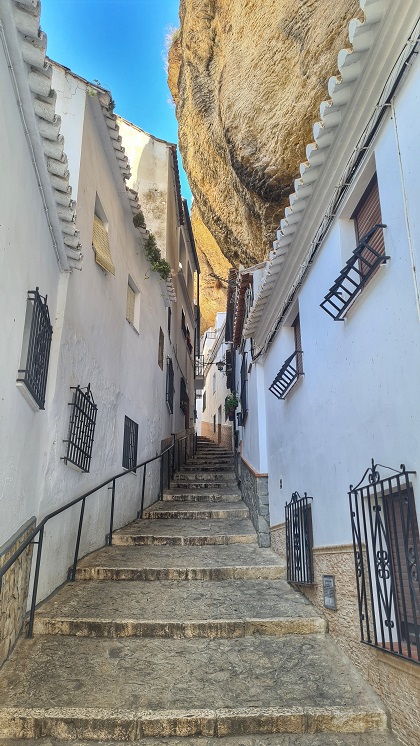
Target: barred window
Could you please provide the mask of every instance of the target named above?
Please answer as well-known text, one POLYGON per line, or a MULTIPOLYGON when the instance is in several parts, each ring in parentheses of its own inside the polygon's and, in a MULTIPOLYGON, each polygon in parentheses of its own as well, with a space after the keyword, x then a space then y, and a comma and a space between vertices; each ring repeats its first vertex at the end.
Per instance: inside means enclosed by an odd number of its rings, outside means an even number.
POLYGON ((40 409, 44 409, 52 331, 47 302, 47 296, 41 297, 38 286, 34 291, 28 291, 23 341, 20 367, 18 374, 17 383, 23 385, 30 394, 30 398, 40 409))
POLYGON ((123 452, 122 467, 130 470, 135 471, 137 461, 138 441, 138 424, 125 415, 124 429, 123 452))
POLYGON ((67 442, 67 452, 63 462, 72 464, 84 472, 89 472, 90 468, 97 412, 97 408, 92 395, 89 384, 84 390, 79 386, 71 388, 73 395, 72 402, 69 403, 71 410, 68 439, 63 442, 67 442))
POLYGON ((172 360, 168 356, 167 361, 166 389, 166 400, 169 410, 172 415, 173 412, 173 407, 174 385, 174 374, 172 360))
POLYGON ((180 407, 184 414, 187 412, 188 402, 188 397, 186 385, 184 378, 181 378, 180 383, 180 407))
POLYGON ((160 327, 159 332, 158 354, 158 363, 159 367, 163 370, 164 350, 164 335, 162 330, 160 327))

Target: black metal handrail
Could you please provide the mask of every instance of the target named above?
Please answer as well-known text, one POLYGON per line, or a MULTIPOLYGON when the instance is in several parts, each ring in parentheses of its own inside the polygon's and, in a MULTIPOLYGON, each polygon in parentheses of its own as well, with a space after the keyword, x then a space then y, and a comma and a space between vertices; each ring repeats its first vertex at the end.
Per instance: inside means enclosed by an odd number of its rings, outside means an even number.
MULTIPOLYGON (((37 552, 27 636, 32 638, 40 568, 43 542, 44 528, 48 521, 77 504, 81 502, 81 508, 73 563, 68 574, 68 581, 75 581, 86 499, 91 495, 108 485, 111 492, 111 500, 109 532, 106 538, 107 545, 112 546, 115 499, 115 485, 117 480, 129 474, 133 474, 132 470, 125 470, 113 476, 45 516, 41 521, 31 532, 0 570, 0 590, 4 576, 30 544, 37 544, 38 548, 37 552)), ((176 441, 176 433, 172 444, 166 448, 159 454, 136 465, 135 470, 143 467, 141 507, 137 517, 142 517, 144 504, 146 469, 147 465, 160 459, 160 481, 159 500, 163 500, 163 458, 166 453, 175 451, 175 443, 191 437, 191 432, 176 441)), ((170 469, 173 478, 175 461, 173 457, 168 460, 168 478, 170 469)), ((193 442, 193 455, 195 454, 197 441, 195 436, 193 442)), ((185 445, 185 460, 187 452, 185 445)))

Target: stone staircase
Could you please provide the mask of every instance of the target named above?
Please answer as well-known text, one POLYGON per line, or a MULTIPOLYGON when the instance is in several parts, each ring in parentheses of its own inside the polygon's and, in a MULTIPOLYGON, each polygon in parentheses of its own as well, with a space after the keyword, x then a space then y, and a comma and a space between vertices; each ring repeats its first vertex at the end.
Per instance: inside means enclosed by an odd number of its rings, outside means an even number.
POLYGON ((236 485, 231 454, 201 438, 196 457, 181 469, 161 501, 148 508, 143 518, 114 533, 114 545, 88 555, 79 564, 76 581, 59 589, 36 613, 34 640, 22 638, 0 673, 0 746, 61 745, 85 746, 93 740, 115 745, 131 740, 145 746, 337 746, 390 746, 397 743, 388 729, 387 714, 382 704, 326 633, 325 622, 304 597, 290 588, 284 579, 285 568, 272 550, 258 548, 254 531, 236 485))

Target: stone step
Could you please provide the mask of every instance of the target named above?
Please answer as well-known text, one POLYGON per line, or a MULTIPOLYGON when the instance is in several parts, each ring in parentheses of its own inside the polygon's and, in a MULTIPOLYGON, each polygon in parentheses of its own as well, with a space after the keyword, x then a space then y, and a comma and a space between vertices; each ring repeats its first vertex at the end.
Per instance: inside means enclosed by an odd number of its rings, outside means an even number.
MULTIPOLYGON (((214 472, 219 473, 226 472, 234 474, 233 466, 221 464, 218 463, 217 465, 206 464, 205 466, 199 468, 199 471, 207 473, 211 472, 214 473, 214 472)), ((183 466, 183 471, 189 473, 193 472, 197 474, 197 465, 187 463, 187 464, 183 466)))
POLYGON ((198 490, 193 492, 191 487, 188 489, 188 485, 182 484, 172 485, 171 490, 166 490, 163 494, 163 501, 166 502, 174 501, 181 502, 207 502, 225 502, 236 503, 241 502, 241 497, 240 493, 226 495, 226 489, 224 489, 218 484, 216 484, 215 489, 220 489, 220 494, 216 494, 215 490, 209 491, 207 483, 201 492, 199 488, 198 490), (204 489, 206 490, 204 494, 204 489))
MULTIPOLYGON (((139 741, 131 741, 132 746, 401 746, 401 742, 389 731, 382 731, 378 733, 372 731, 363 734, 343 733, 328 733, 314 734, 304 733, 297 735, 282 734, 262 735, 241 735, 239 742, 237 736, 219 738, 216 742, 213 737, 174 737, 169 741, 164 738, 146 738, 139 741)), ((42 743, 37 739, 0 739, 0 746, 92 746, 92 741, 88 741, 79 739, 66 741, 49 738, 43 738, 42 743)), ((100 746, 126 746, 127 741, 103 741, 100 746)))
POLYGON ((236 484, 236 474, 227 472, 220 475, 214 472, 205 473, 205 471, 197 470, 194 472, 181 470, 174 475, 174 480, 185 480, 193 482, 213 481, 217 481, 222 478, 225 483, 236 484))
POLYGON ((132 581, 128 595, 125 584, 108 581, 93 583, 68 583, 36 611, 34 634, 56 634, 95 637, 157 637, 186 638, 201 637, 212 638, 234 638, 258 634, 271 635, 324 633, 327 625, 309 602, 292 590, 284 580, 268 581, 247 581, 204 582, 198 581, 191 583, 164 581, 153 583, 132 581))
POLYGON ((100 639, 45 635, 32 639, 22 638, 3 667, 0 682, 0 732, 3 738, 46 738, 131 741, 148 737, 189 736, 225 737, 240 736, 244 734, 363 733, 367 731, 387 732, 387 715, 382 705, 348 660, 327 635, 314 635, 275 637, 244 637, 233 640, 173 639, 100 639))
POLYGON ((236 489, 236 483, 232 481, 212 480, 196 480, 181 479, 171 481, 171 490, 188 489, 195 492, 202 490, 225 490, 230 491, 234 485, 236 489))
MULTIPOLYGON (((144 517, 152 519, 180 519, 184 520, 207 519, 217 519, 234 518, 243 519, 249 517, 249 513, 248 509, 243 502, 229 502, 230 495, 226 489, 223 492, 211 491, 208 494, 210 498, 216 494, 222 495, 226 496, 226 500, 217 503, 217 507, 210 501, 205 501, 188 505, 188 503, 180 504, 178 502, 160 501, 153 504, 144 511, 144 517)), ((206 495, 204 491, 199 494, 206 495)), ((165 492, 170 494, 170 490, 165 492)))
POLYGON ((256 543, 257 539, 255 531, 249 519, 231 519, 210 521, 198 519, 194 521, 164 520, 149 520, 139 519, 114 532, 113 541, 114 546, 151 545, 162 545, 166 546, 183 545, 195 546, 246 543, 256 543))
POLYGON ((76 574, 77 580, 141 580, 145 581, 164 580, 211 580, 278 579, 285 576, 285 568, 280 558, 270 549, 261 549, 253 544, 234 544, 219 546, 173 546, 170 553, 163 552, 159 546, 144 546, 141 550, 134 546, 123 547, 119 546, 105 547, 87 556, 79 563, 76 574))

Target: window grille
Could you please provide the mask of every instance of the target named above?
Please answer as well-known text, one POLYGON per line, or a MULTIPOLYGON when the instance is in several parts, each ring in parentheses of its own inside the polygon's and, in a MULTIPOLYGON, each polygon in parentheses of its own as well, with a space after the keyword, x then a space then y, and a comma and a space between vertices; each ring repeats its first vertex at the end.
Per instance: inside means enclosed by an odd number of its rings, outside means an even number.
POLYGON ((399 471, 374 463, 374 459, 356 487, 350 485, 349 494, 361 641, 395 655, 420 662, 420 543, 413 491, 410 478, 414 473, 406 470, 402 464, 399 471), (381 478, 378 468, 392 472, 390 476, 381 478))
POLYGON ((295 491, 292 495, 290 502, 285 504, 286 541, 287 582, 302 585, 311 585, 314 581, 312 552, 313 548, 312 520, 311 503, 312 498, 305 493, 301 498, 299 493, 295 491))
POLYGON ((158 363, 159 367, 163 370, 164 350, 164 335, 162 330, 160 327, 159 333, 158 354, 158 363))
POLYGON ((184 378, 181 378, 180 383, 180 407, 184 414, 187 412, 188 402, 188 396, 187 392, 186 385, 184 378))
POLYGON ((246 418, 248 410, 247 393, 248 381, 247 358, 247 353, 244 353, 243 355, 241 367, 241 392, 240 396, 241 408, 241 416, 242 414, 241 424, 244 425, 246 418))
POLYGON ((68 440, 63 441, 67 443, 67 452, 64 458, 64 463, 70 463, 86 473, 90 471, 91 458, 97 414, 97 408, 92 395, 89 384, 85 390, 79 386, 70 388, 73 392, 73 399, 69 404, 71 411, 68 440))
POLYGON ((174 385, 174 373, 173 366, 171 358, 167 357, 167 362, 166 388, 166 400, 169 410, 172 415, 173 412, 173 407, 174 385))
POLYGON ((169 339, 171 336, 171 324, 172 312, 171 307, 168 307, 168 312, 167 323, 168 333, 169 339))
POLYGON ((129 284, 127 286, 126 316, 126 318, 134 327, 135 315, 135 299, 136 295, 135 292, 129 284))
POLYGON ((381 264, 385 264, 390 257, 375 248, 373 238, 378 230, 385 228, 387 226, 381 223, 373 226, 360 241, 356 248, 320 305, 334 320, 342 320, 347 310, 381 264))
POLYGON ((124 429, 123 452, 122 467, 132 471, 136 471, 138 444, 138 424, 125 415, 124 429))
POLYGON ((106 271, 114 275, 115 275, 115 268, 112 259, 109 242, 108 233, 101 219, 95 214, 94 217, 92 241, 92 246, 94 250, 96 262, 106 271))
POLYGON ((44 409, 52 331, 47 302, 47 296, 41 297, 38 286, 35 291, 28 291, 24 333, 21 362, 21 367, 18 372, 17 382, 24 384, 40 409, 44 409))
POLYGON ((275 395, 279 399, 284 399, 294 384, 302 374, 298 371, 302 364, 299 360, 299 355, 301 361, 302 351, 297 349, 291 356, 287 358, 277 375, 270 386, 269 391, 275 395))

